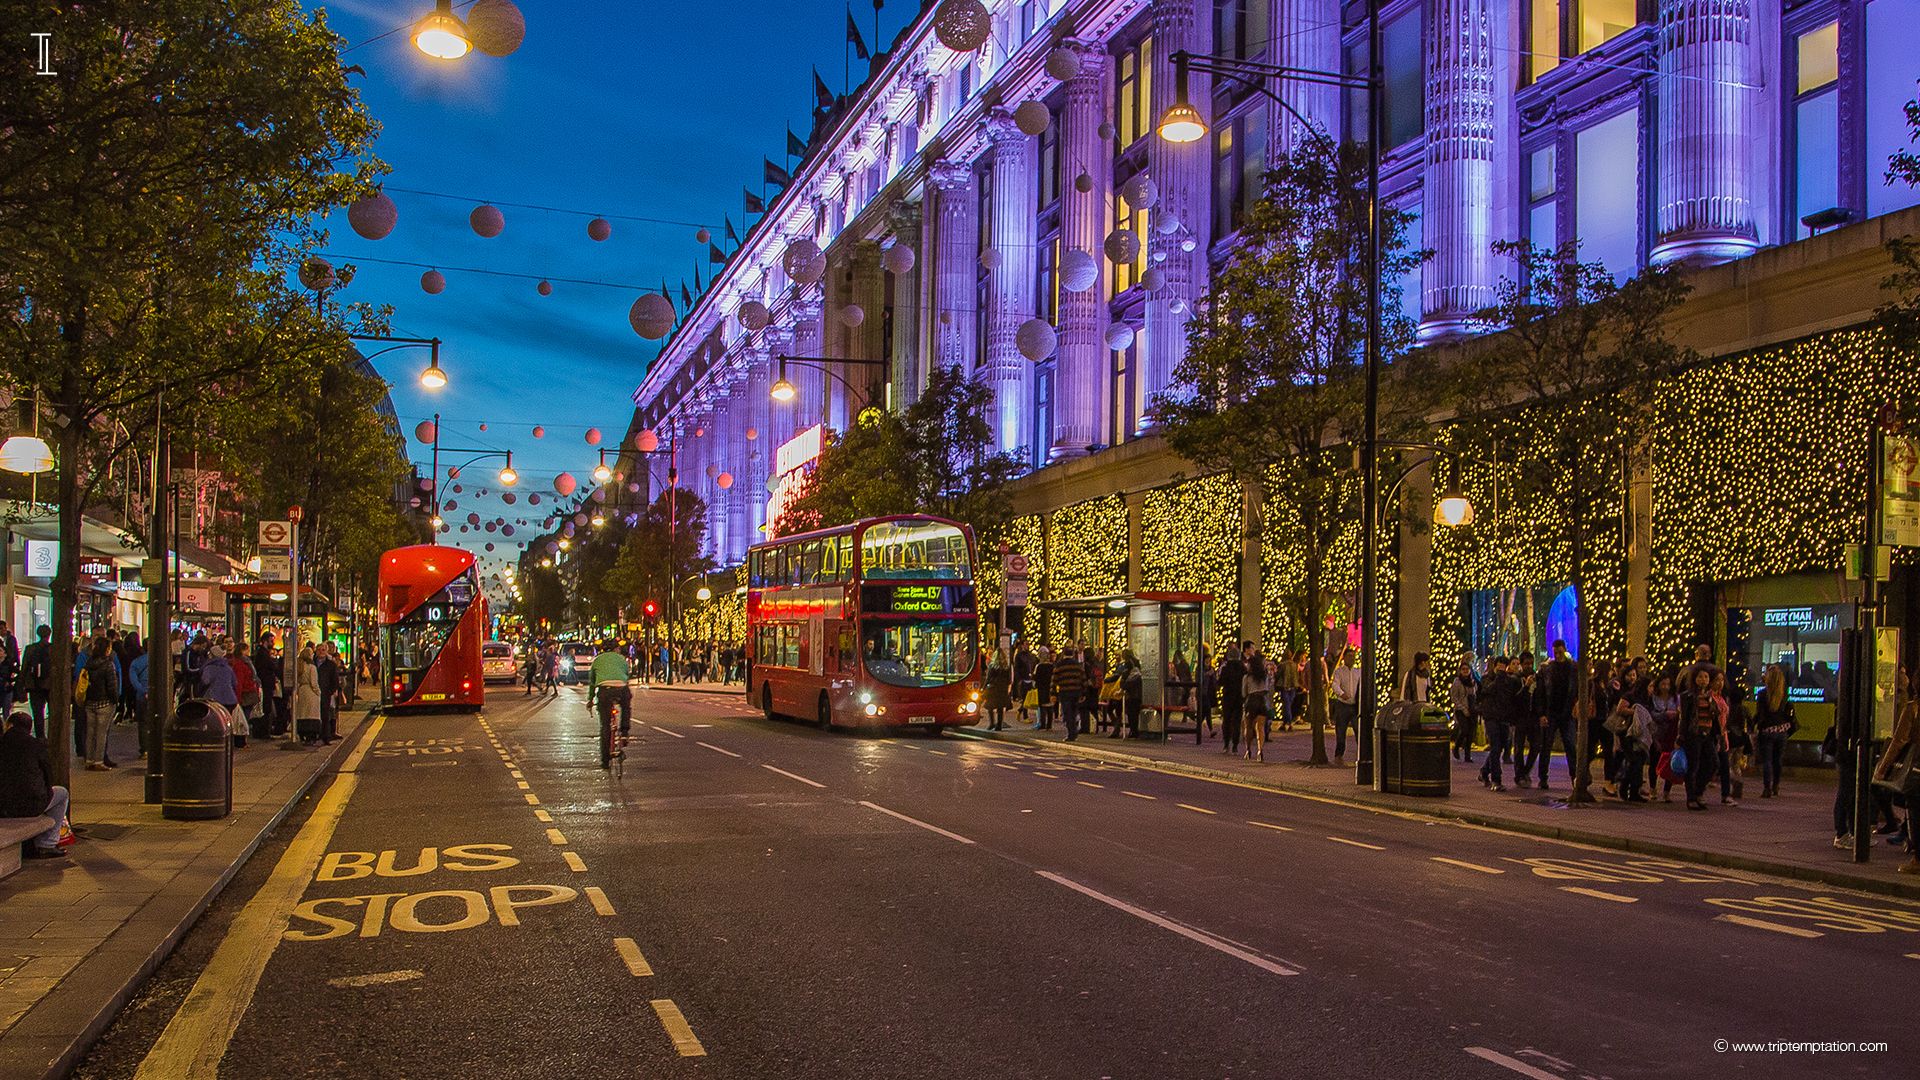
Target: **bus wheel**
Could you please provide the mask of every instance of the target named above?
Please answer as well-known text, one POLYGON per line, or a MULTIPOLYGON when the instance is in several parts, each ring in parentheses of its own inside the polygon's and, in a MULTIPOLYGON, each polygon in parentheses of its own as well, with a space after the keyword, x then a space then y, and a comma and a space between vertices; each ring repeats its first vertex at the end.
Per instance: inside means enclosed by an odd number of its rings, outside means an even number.
POLYGON ((827 694, 823 693, 819 697, 817 726, 824 731, 829 731, 833 728, 831 705, 827 694))
POLYGON ((770 721, 776 719, 770 685, 763 683, 761 698, 761 708, 766 719, 770 721))

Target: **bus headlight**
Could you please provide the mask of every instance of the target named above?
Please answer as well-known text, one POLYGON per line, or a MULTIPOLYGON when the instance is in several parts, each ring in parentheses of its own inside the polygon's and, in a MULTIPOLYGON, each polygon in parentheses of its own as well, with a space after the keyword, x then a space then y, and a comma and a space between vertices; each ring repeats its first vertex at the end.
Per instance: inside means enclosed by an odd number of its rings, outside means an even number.
POLYGON ((863 710, 865 716, 874 717, 879 714, 879 707, 869 701, 865 704, 863 710))
POLYGON ((977 712, 979 707, 978 703, 973 701, 965 702, 961 707, 962 713, 972 714, 977 712))
POLYGON ((863 704, 870 704, 874 700, 871 691, 862 691, 859 695, 858 700, 863 704))
POLYGON ((981 692, 976 689, 969 692, 969 699, 974 702, 978 702, 981 698, 981 692))

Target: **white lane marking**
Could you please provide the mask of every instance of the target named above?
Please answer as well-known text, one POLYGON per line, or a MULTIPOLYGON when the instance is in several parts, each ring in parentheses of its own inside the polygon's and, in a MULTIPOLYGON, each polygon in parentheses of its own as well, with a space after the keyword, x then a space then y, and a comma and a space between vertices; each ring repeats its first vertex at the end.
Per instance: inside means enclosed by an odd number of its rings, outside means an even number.
POLYGON ((692 727, 705 729, 714 727, 716 725, 710 724, 693 724, 692 727))
POLYGON ((1122 790, 1124 795, 1141 799, 1152 800, 1157 800, 1156 796, 1136 792, 1128 790, 1122 790))
POLYGON ((964 844, 972 845, 976 841, 869 801, 861 800, 861 805, 964 844))
MULTIPOLYGON (((1823 932, 1810 930, 1804 928, 1733 914, 1714 916, 1715 920, 1805 938, 1816 938, 1824 936, 1823 932)), ((1920 954, 1907 954, 1916 958, 1920 958, 1920 954)))
POLYGON ((1482 1047, 1466 1047, 1464 1052, 1534 1080, 1566 1080, 1562 1076, 1538 1068, 1496 1051, 1482 1047))
POLYGON ((826 785, 796 774, 776 767, 769 764, 762 764, 763 768, 775 773, 811 786, 815 788, 824 789, 826 785))
POLYGON ((656 725, 650 725, 656 730, 673 737, 680 738, 687 738, 684 734, 656 725))
POLYGON ((1334 836, 1326 836, 1328 840, 1350 846, 1377 851, 1382 851, 1387 850, 1383 847, 1379 846, 1334 836))
POLYGON ((1492 875, 1504 874, 1505 870, 1484 866, 1476 863, 1445 857, 1430 857, 1432 861, 1492 875))
POLYGON ((1290 832, 1295 830, 1290 827, 1249 819, 1247 823, 1254 826, 1276 831, 1290 832))
POLYGON ((1014 771, 1020 771, 1017 766, 1001 762, 993 762, 993 766, 1014 771))
POLYGON ((1036 777, 1051 779, 1056 779, 1061 778, 1056 774, 1036 770, 1031 774, 1036 777))
POLYGON ((1208 815, 1217 815, 1216 811, 1184 803, 1176 803, 1177 807, 1189 810, 1195 812, 1208 815))
POLYGON ((424 972, 412 969, 405 969, 388 972, 335 978, 328 980, 328 985, 338 988, 354 988, 410 981, 424 977, 424 972))
POLYGON ((696 745, 715 751, 734 758, 742 758, 741 754, 701 741, 697 741, 696 745))
POLYGON ((1104 789, 1104 785, 1098 783, 1081 780, 1075 782, 1082 786, 1098 789, 1104 789))
POLYGON ((1035 870, 1038 875, 1150 923, 1253 965, 1276 975, 1289 976, 1299 974, 1297 970, 1286 967, 1201 931, 1135 906, 1050 871, 1035 870))
POLYGON ((1634 903, 1638 901, 1637 897, 1628 896, 1581 887, 1561 886, 1560 891, 1606 900, 1618 903, 1634 903))

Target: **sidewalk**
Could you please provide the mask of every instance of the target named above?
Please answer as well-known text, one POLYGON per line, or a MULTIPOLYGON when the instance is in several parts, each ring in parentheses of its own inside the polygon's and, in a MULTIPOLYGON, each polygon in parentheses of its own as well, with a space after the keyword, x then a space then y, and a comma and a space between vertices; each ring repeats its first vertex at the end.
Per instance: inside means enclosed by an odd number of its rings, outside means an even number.
POLYGON ((164 820, 160 806, 144 804, 144 767, 137 755, 137 734, 131 726, 116 726, 110 734, 110 756, 122 767, 110 773, 74 771, 72 818, 80 837, 65 860, 28 861, 20 872, 0 882, 0 1076, 22 1079, 65 1075, 272 830, 300 800, 328 765, 350 746, 368 712, 357 708, 340 716, 341 740, 332 747, 299 752, 256 740, 235 754, 233 815, 218 821, 164 820))
POLYGON ((658 682, 642 683, 630 680, 628 685, 634 690, 663 690, 712 695, 724 695, 745 698, 745 689, 741 683, 727 683, 703 682, 693 683, 682 681, 670 684, 658 682))
MULTIPOLYGON (((1760 800, 1758 776, 1746 777, 1746 796, 1737 807, 1718 804, 1718 784, 1709 786, 1707 813, 1687 812, 1681 792, 1671 801, 1636 806, 1603 797, 1598 760, 1593 764, 1597 804, 1573 808, 1566 801, 1571 789, 1563 759, 1554 759, 1548 792, 1513 786, 1511 765, 1507 766, 1508 790, 1501 795, 1483 787, 1477 778, 1484 751, 1476 751, 1472 765, 1454 760, 1449 798, 1421 798, 1384 794, 1353 784, 1351 743, 1348 769, 1307 767, 1311 736, 1303 727, 1268 740, 1264 764, 1226 755, 1218 733, 1197 747, 1192 734, 1174 735, 1168 743, 1084 735, 1069 747, 1060 728, 1038 733, 1010 720, 1007 731, 989 733, 978 727, 962 730, 978 737, 1033 744, 1180 773, 1226 780, 1374 808, 1385 808, 1659 856, 1920 899, 1920 878, 1894 872, 1908 856, 1876 835, 1872 861, 1861 866, 1832 845, 1833 776, 1790 771, 1780 797, 1760 800)), ((1327 750, 1333 752, 1332 732, 1327 733, 1327 750)))

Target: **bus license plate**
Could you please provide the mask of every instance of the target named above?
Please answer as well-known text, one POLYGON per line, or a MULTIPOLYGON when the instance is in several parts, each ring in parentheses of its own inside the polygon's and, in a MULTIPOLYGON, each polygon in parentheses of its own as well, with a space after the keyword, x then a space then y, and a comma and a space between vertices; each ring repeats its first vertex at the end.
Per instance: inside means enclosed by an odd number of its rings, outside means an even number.
POLYGON ((435 701, 446 700, 449 695, 444 693, 429 693, 420 695, 420 701, 435 701))
POLYGON ((936 717, 928 715, 910 716, 909 721, 910 724, 932 724, 936 723, 936 717))

